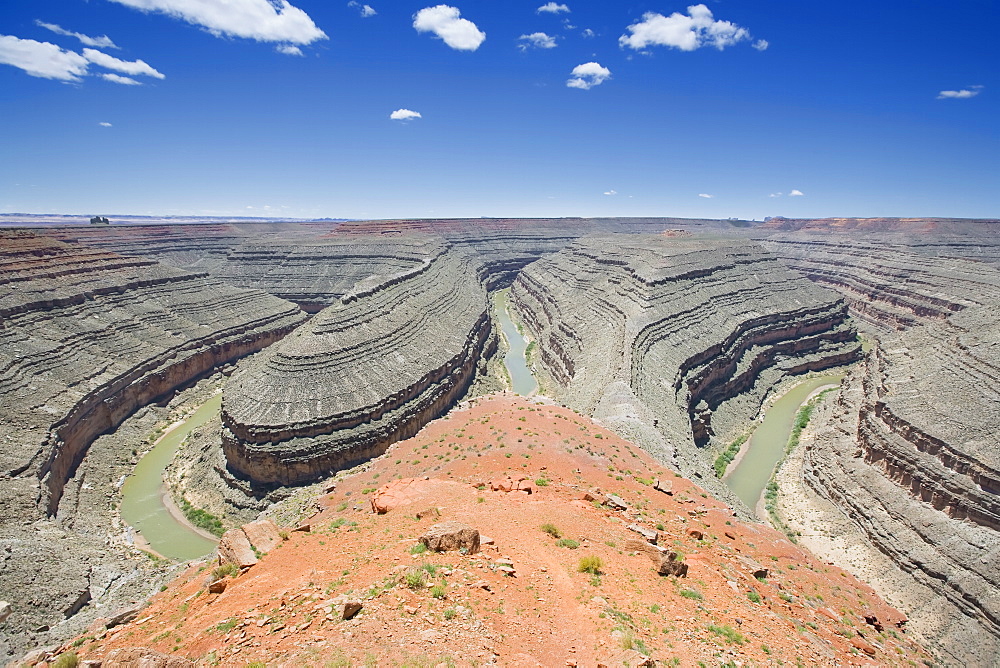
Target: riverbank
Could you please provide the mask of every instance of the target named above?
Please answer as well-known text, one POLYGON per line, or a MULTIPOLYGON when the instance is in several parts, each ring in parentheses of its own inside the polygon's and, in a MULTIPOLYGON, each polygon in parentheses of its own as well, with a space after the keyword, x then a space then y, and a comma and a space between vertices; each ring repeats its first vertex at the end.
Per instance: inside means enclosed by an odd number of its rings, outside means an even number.
POLYGON ((510 379, 511 387, 515 394, 528 397, 536 394, 539 390, 539 385, 528 364, 527 351, 530 342, 518 329, 512 320, 508 306, 508 297, 509 291, 505 289, 494 293, 493 297, 494 311, 501 326, 501 335, 507 344, 507 351, 504 357, 504 366, 510 379))
POLYGON ((202 557, 214 550, 219 540, 216 536, 194 525, 174 502, 164 479, 164 473, 180 444, 189 433, 211 419, 218 411, 221 404, 221 393, 217 390, 199 404, 190 404, 183 407, 188 416, 180 420, 174 421, 154 443, 152 448, 140 459, 121 488, 120 516, 131 528, 137 539, 137 546, 164 557, 181 561, 202 557))
POLYGON ((727 469, 723 481, 748 508, 754 509, 759 519, 765 519, 766 513, 762 516, 759 510, 763 494, 772 475, 784 456, 787 444, 794 425, 799 408, 818 392, 829 386, 838 386, 843 373, 819 375, 802 380, 765 403, 764 415, 727 469))
MULTIPOLYGON (((863 534, 839 508, 819 495, 805 482, 803 477, 805 452, 816 437, 816 425, 823 424, 822 413, 815 417, 802 433, 799 446, 791 452, 775 475, 779 490, 777 499, 776 512, 781 520, 796 537, 797 542, 823 560, 846 570, 870 586, 890 604, 901 609, 912 609, 913 601, 900 597, 898 583, 893 577, 899 570, 891 560, 871 545, 863 534)), ((823 406, 822 411, 832 410, 830 406, 823 406)))

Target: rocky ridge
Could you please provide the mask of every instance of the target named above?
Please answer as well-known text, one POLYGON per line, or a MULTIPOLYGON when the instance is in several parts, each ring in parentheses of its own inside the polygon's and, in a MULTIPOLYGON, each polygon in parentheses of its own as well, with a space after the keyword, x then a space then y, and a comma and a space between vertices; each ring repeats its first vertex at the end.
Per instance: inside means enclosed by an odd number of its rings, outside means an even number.
POLYGON ((608 238, 588 237, 524 269, 511 289, 511 304, 538 344, 538 360, 547 393, 636 439, 664 461, 676 463, 681 470, 700 475, 708 471, 707 458, 697 449, 732 438, 756 415, 767 393, 785 377, 849 363, 857 358, 859 349, 842 300, 789 271, 758 245, 740 241, 694 240, 622 235, 608 238))
POLYGON ((337 476, 334 490, 320 498, 321 511, 291 524, 283 535, 265 520, 241 530, 257 553, 242 543, 238 529, 226 558, 246 563, 233 577, 210 573, 217 562, 194 564, 129 623, 107 628, 99 625, 48 655, 71 652, 109 667, 122 654, 168 655, 200 665, 358 665, 500 665, 631 666, 785 662, 807 665, 910 665, 928 656, 907 637, 905 619, 847 573, 818 561, 772 530, 738 522, 728 507, 660 465, 640 449, 569 410, 495 395, 451 413, 364 466, 337 476), (679 575, 661 575, 650 552, 671 554, 679 575))
POLYGON ((334 305, 322 311, 295 334, 271 348, 233 375, 224 393, 222 445, 231 471, 258 485, 288 485, 312 481, 380 454, 391 442, 411 435, 461 397, 498 345, 486 292, 477 278, 475 264, 464 254, 440 244, 427 246, 419 264, 396 273, 374 274, 360 281, 334 305))
MULTIPOLYGON (((34 521, 56 521, 51 531, 62 532, 82 508, 62 506, 65 485, 76 473, 95 439, 137 410, 216 368, 256 351, 288 334, 305 318, 296 306, 260 292, 232 288, 203 274, 192 274, 151 261, 75 246, 24 232, 4 232, 0 241, 0 406, 4 418, 0 423, 0 503, 4 509, 0 538, 8 555, 46 551, 33 543, 46 542, 45 536, 23 529, 34 521)), ((0 587, 19 601, 31 600, 31 581, 74 568, 85 582, 89 563, 72 555, 43 563, 6 558, 0 576, 0 587)), ((89 599, 89 587, 39 602, 29 615, 16 614, 4 625, 13 631, 46 626, 75 613, 89 599)), ((89 551, 80 544, 77 555, 89 551)), ((80 537, 82 544, 95 538, 80 537)))

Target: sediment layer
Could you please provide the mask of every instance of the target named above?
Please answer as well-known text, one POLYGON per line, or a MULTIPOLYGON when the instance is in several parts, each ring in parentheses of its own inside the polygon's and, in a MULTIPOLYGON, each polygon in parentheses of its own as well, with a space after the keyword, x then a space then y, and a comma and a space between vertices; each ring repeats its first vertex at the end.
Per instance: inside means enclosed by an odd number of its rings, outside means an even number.
POLYGON ((537 342, 540 364, 547 390, 576 409, 598 417, 680 467, 697 473, 707 472, 706 458, 697 451, 714 440, 727 439, 757 413, 767 392, 784 377, 844 364, 856 359, 859 349, 842 300, 783 267, 773 255, 751 242, 671 239, 660 236, 619 235, 612 237, 587 237, 523 270, 511 289, 511 303, 537 342))
MULTIPOLYGON (((205 275, 186 272, 145 259, 127 257, 18 232, 0 234, 0 415, 0 507, 0 541, 20 554, 36 549, 41 554, 53 551, 32 541, 47 541, 42 533, 24 532, 24 525, 48 517, 64 524, 84 508, 60 506, 68 479, 72 478, 97 436, 115 427, 136 410, 224 364, 261 349, 292 331, 306 317, 295 305, 260 292, 233 288, 205 275)), ((31 619, 55 621, 71 616, 89 600, 88 566, 81 556, 39 564, 21 560, 0 570, 0 587, 23 606, 5 625, 24 632, 23 601, 36 600, 31 619), (59 596, 32 596, 31 590, 39 577, 28 572, 65 569, 69 562, 83 571, 65 579, 84 582, 69 604, 59 596)), ((103 536, 78 536, 75 555, 84 555, 103 542, 103 536)))
POLYGON ((222 441, 230 470, 260 485, 286 485, 307 482, 381 454, 393 441, 415 434, 428 421, 440 415, 469 387, 478 369, 495 350, 498 338, 493 330, 486 292, 476 275, 476 264, 463 254, 440 244, 416 266, 393 275, 374 275, 360 282, 335 305, 320 312, 304 327, 283 342, 269 349, 232 377, 224 393, 222 441))
POLYGON ((805 482, 838 505, 874 546, 891 558, 899 571, 889 594, 904 602, 915 628, 937 647, 949 664, 991 666, 1000 650, 1000 456, 996 441, 1000 428, 1000 322, 993 308, 972 308, 950 318, 947 323, 925 325, 885 340, 869 353, 864 365, 847 379, 844 396, 805 458, 805 482))
POLYGON ((821 237, 800 233, 768 237, 762 242, 789 266, 816 282, 842 293, 850 306, 852 315, 879 330, 890 331, 901 330, 931 321, 942 321, 965 308, 1000 302, 1000 283, 997 279, 997 272, 982 263, 958 259, 943 259, 920 253, 913 246, 891 247, 870 238, 860 240, 841 237, 821 237))

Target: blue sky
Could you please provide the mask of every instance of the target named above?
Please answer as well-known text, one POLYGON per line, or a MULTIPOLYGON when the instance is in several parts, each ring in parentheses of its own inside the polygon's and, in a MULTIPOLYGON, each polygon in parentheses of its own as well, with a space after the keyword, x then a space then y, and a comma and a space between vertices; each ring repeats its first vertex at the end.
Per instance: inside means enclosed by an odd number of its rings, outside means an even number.
POLYGON ((479 216, 675 216, 760 218, 764 216, 1000 216, 999 4, 993 0, 832 2, 809 0, 670 2, 457 0, 444 5, 400 0, 227 0, 2 0, 0 15, 0 212, 384 218, 479 216))

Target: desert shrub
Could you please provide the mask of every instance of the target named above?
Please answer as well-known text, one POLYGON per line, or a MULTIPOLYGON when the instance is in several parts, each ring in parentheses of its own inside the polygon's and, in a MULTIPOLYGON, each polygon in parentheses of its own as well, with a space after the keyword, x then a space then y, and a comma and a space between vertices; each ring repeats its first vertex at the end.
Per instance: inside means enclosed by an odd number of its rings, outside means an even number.
POLYGON ((428 549, 426 545, 422 543, 417 543, 410 548, 409 551, 410 554, 421 554, 425 553, 428 549))
POLYGON ((746 637, 728 625, 720 625, 710 624, 706 627, 709 631, 724 638, 730 643, 742 645, 746 642, 746 637))
POLYGON ((438 584, 431 588, 431 594, 433 598, 439 599, 443 599, 445 596, 445 586, 438 584))
POLYGON ((234 564, 230 562, 229 563, 223 564, 214 568, 212 572, 212 577, 217 580, 229 576, 235 576, 240 569, 234 564))
POLYGON ((756 603, 761 603, 761 596, 756 592, 752 591, 748 593, 748 598, 751 602, 756 603))
POLYGON ((698 591, 690 589, 683 589, 678 593, 683 597, 694 600, 703 600, 703 595, 698 591))
POLYGON ((420 569, 410 569, 404 576, 404 584, 411 589, 418 589, 426 585, 426 572, 420 569))
POLYGON ((578 541, 572 539, 564 538, 557 541, 556 545, 560 547, 564 547, 570 549, 577 549, 580 544, 578 541))
POLYGON ((53 668, 74 668, 79 665, 79 657, 73 652, 68 652, 62 654, 51 664, 53 668))
POLYGON ((578 572, 585 573, 590 573, 594 575, 599 575, 603 563, 599 556, 589 555, 580 558, 578 565, 578 572))
POLYGON ((562 532, 554 524, 550 523, 545 523, 540 527, 542 531, 557 539, 562 537, 562 532))

